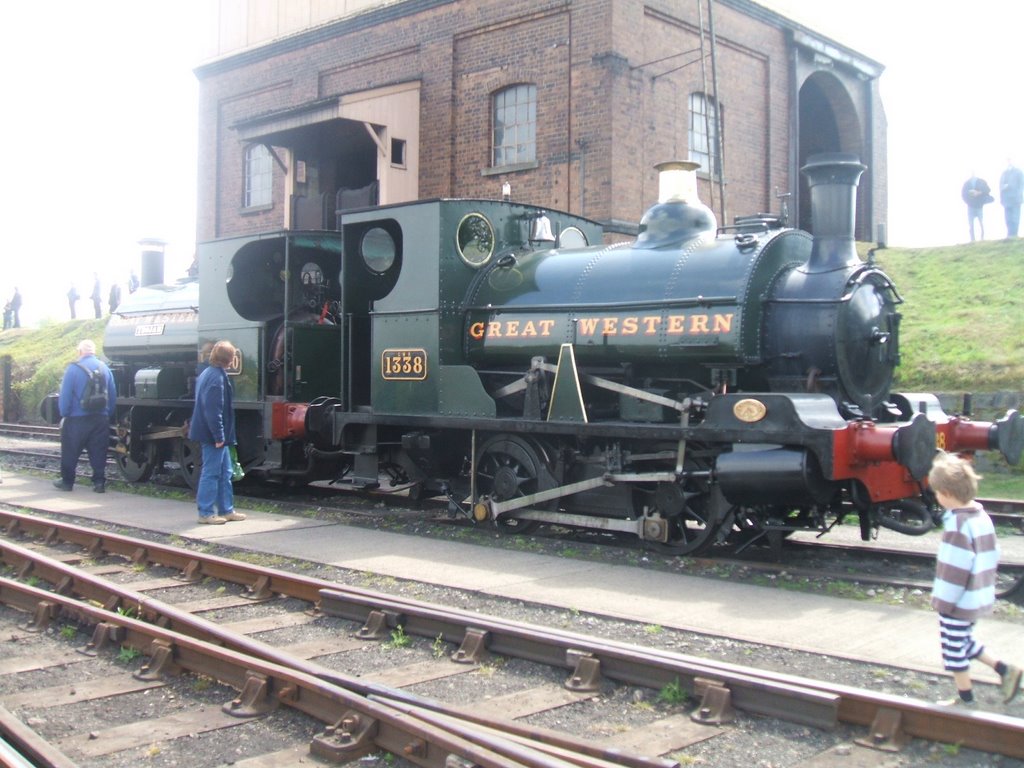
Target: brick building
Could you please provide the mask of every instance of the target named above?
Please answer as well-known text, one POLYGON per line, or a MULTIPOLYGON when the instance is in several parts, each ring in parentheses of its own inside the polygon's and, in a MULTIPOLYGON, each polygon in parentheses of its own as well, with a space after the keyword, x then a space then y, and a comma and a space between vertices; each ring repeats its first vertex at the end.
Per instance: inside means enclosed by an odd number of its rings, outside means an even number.
POLYGON ((687 158, 701 163, 701 195, 723 224, 744 213, 779 210, 786 194, 792 223, 810 227, 797 169, 809 155, 822 151, 854 152, 868 166, 858 198, 858 239, 870 240, 886 219, 886 125, 877 87, 882 65, 748 0, 216 0, 217 37, 197 75, 200 81, 200 139, 198 235, 199 240, 283 228, 333 228, 338 208, 436 197, 500 197, 505 191, 515 199, 581 214, 601 222, 610 233, 630 234, 657 194, 656 162, 687 158))

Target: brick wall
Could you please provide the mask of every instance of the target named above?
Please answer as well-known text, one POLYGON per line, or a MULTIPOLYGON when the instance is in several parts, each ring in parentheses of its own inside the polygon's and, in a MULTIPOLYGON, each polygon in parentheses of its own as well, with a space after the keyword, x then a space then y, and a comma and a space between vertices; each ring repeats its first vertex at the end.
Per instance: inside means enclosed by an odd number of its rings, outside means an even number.
MULTIPOLYGON (((498 197, 503 180, 510 182, 515 199, 568 210, 605 222, 636 223, 658 194, 654 163, 688 157, 689 93, 713 90, 710 60, 703 72, 699 62, 701 39, 695 4, 652 0, 477 0, 473 3, 410 3, 389 6, 381 24, 373 24, 374 14, 339 23, 302 43, 302 37, 201 68, 198 236, 200 240, 277 228, 284 222, 285 178, 275 165, 274 205, 266 211, 241 211, 243 148, 233 124, 330 97, 415 79, 421 86, 419 196, 498 197), (494 173, 489 167, 491 132, 490 96, 495 90, 518 83, 533 83, 537 89, 537 164, 511 173, 494 173)), ((779 210, 775 192, 793 188, 795 161, 790 45, 787 30, 749 11, 741 0, 715 4, 717 78, 725 144, 724 182, 728 221, 736 214, 779 210)), ((855 129, 873 133, 871 217, 882 218, 885 208, 884 121, 875 86, 870 119, 855 129)), ((700 192, 724 225, 718 185, 705 178, 700 192)))

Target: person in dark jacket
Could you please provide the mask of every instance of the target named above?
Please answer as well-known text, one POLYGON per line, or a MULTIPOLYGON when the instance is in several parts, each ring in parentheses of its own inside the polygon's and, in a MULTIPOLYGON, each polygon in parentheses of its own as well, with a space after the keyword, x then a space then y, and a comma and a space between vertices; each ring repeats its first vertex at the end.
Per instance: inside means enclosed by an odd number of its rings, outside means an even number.
POLYGON ((116 311, 121 301, 121 289, 119 284, 115 282, 111 286, 108 297, 108 303, 110 314, 113 315, 116 311))
POLYGON ((58 490, 69 492, 73 490, 78 460, 83 450, 87 451, 92 472, 93 490, 98 493, 105 492, 105 468, 108 445, 110 424, 114 422, 116 411, 116 395, 115 382, 111 371, 96 355, 96 344, 90 339, 84 339, 77 346, 78 360, 67 366, 62 379, 58 403, 61 417, 61 477, 53 483, 58 490), (90 371, 99 370, 106 376, 107 407, 97 411, 87 411, 81 402, 90 378, 90 371))
POLYGON ((12 314, 12 321, 13 323, 11 327, 16 328, 20 328, 20 311, 22 304, 22 298, 18 288, 15 287, 13 296, 10 301, 10 307, 12 314))
POLYGON ((1000 176, 1000 201, 1004 209, 1005 220, 1007 229, 1007 238, 1017 238, 1019 227, 1021 206, 1024 201, 1024 173, 1008 159, 1006 168, 1000 176))
POLYGON ((978 221, 980 232, 980 239, 984 241, 984 205, 994 201, 989 185, 972 171, 970 178, 964 184, 961 191, 962 199, 968 207, 968 220, 971 242, 975 242, 975 234, 974 221, 978 221))
POLYGON ((232 461, 230 449, 236 442, 232 384, 225 369, 230 366, 237 352, 231 342, 222 340, 216 343, 210 352, 208 365, 197 378, 195 402, 188 435, 189 439, 200 443, 202 452, 202 466, 197 492, 198 522, 202 524, 223 524, 229 521, 245 520, 246 516, 234 510, 232 482, 232 461))
POLYGON ((100 282, 98 274, 94 273, 94 282, 92 292, 90 296, 93 303, 95 316, 96 320, 102 318, 102 294, 100 282))
POLYGON ((945 511, 942 519, 943 533, 937 555, 931 605, 939 614, 944 669, 952 674, 958 694, 956 698, 939 703, 948 705, 975 706, 969 662, 977 660, 994 669, 1000 676, 1000 689, 1005 703, 1009 703, 1018 693, 1022 676, 1021 669, 998 659, 972 636, 976 620, 991 611, 995 601, 995 581, 999 558, 999 552, 993 523, 981 504, 975 501, 979 479, 970 464, 957 456, 941 452, 934 459, 928 478, 930 488, 945 511))
POLYGON ((70 317, 72 320, 76 319, 76 306, 79 299, 79 295, 74 285, 72 284, 67 293, 67 298, 69 307, 70 317))

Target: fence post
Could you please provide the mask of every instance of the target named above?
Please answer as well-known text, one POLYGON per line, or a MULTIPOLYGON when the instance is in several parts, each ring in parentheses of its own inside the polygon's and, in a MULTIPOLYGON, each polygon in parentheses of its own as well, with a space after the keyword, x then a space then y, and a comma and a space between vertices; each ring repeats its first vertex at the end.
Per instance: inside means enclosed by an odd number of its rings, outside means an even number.
POLYGON ((0 360, 0 378, 2 378, 2 402, 0 402, 0 420, 4 421, 8 421, 8 415, 11 411, 12 393, 12 357, 9 355, 4 355, 0 360))

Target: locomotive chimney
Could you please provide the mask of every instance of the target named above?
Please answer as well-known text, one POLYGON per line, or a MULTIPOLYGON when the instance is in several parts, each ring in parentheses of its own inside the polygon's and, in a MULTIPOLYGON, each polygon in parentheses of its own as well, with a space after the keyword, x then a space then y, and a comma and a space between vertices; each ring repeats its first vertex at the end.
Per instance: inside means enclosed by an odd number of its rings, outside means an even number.
POLYGON ((659 186, 658 203, 664 203, 678 201, 689 203, 700 203, 697 188, 696 172, 700 167, 698 163, 687 161, 669 161, 657 164, 655 168, 659 174, 659 186))
POLYGON ((812 227, 814 238, 811 255, 804 269, 810 273, 829 271, 860 262, 854 242, 854 232, 857 188, 860 177, 866 168, 855 155, 843 153, 825 153, 811 156, 802 170, 808 181, 810 192, 812 227))
POLYGON ((160 239, 148 238, 139 241, 139 245, 142 246, 140 286, 144 287, 152 285, 159 285, 164 283, 164 249, 166 242, 160 239))
POLYGON ((641 247, 661 247, 673 245, 706 234, 713 235, 717 229, 717 223, 713 211, 700 201, 697 191, 697 170, 700 164, 687 161, 669 161, 655 165, 659 173, 659 196, 657 204, 646 212, 640 223, 637 245, 641 247))

